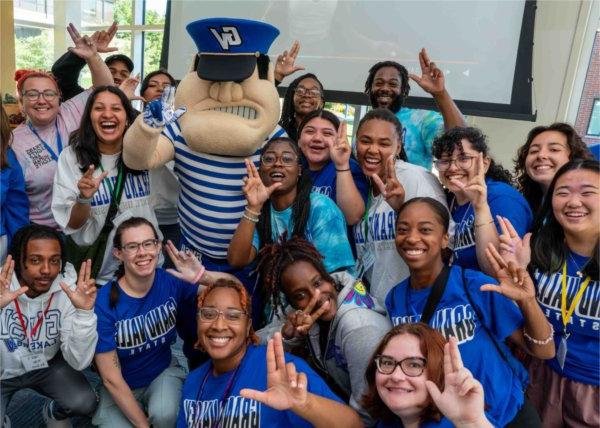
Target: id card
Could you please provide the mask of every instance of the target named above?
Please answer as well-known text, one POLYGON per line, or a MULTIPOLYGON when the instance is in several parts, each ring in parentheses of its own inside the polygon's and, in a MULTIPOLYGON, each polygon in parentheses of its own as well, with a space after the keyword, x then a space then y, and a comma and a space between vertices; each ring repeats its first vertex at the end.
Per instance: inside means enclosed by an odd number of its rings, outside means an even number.
POLYGON ((556 357, 560 367, 563 371, 567 353, 567 342, 569 335, 570 334, 565 334, 561 339, 557 352, 556 357))
POLYGON ((45 354, 29 354, 21 357, 21 359, 23 366, 27 372, 35 370, 43 369, 44 368, 49 368, 48 363, 44 355, 45 354))

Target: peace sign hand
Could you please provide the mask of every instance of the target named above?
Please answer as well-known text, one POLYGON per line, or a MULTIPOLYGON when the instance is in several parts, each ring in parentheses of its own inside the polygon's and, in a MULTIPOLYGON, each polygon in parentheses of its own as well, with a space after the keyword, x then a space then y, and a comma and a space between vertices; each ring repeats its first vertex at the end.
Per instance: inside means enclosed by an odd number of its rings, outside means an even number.
POLYGON ((300 45, 299 41, 295 40, 292 45, 288 54, 287 50, 277 57, 274 73, 275 79, 279 82, 283 81, 285 77, 294 73, 301 70, 304 70, 305 68, 301 66, 295 65, 295 61, 298 55, 300 49, 300 45))
POLYGON ((294 363, 286 363, 281 334, 276 332, 273 338, 268 341, 266 357, 267 361, 267 391, 261 391, 245 388, 240 391, 240 395, 245 398, 255 400, 265 404, 277 410, 299 409, 305 406, 308 400, 307 385, 307 378, 305 373, 297 373, 294 363))
POLYGON ((347 137, 347 125, 345 121, 342 121, 338 129, 335 141, 328 140, 330 156, 337 170, 345 170, 350 168, 350 163, 351 149, 347 137))
POLYGON ((139 100, 145 102, 145 99, 143 97, 135 95, 135 91, 140 82, 140 74, 132 77, 129 77, 122 82, 119 87, 125 94, 130 101, 139 100))
POLYGON ((444 389, 442 393, 433 381, 426 381, 426 386, 432 399, 441 412, 456 426, 466 426, 491 427, 484 414, 484 393, 482 385, 475 379, 470 371, 464 367, 455 337, 451 337, 444 347, 444 389))
POLYGON ((376 174, 373 174, 371 178, 387 202, 394 211, 398 211, 404 202, 405 196, 405 190, 397 178, 396 173, 394 156, 390 156, 387 161, 386 174, 386 183, 384 184, 380 177, 376 174))
POLYGON ((13 301, 19 296, 23 294, 28 291, 28 287, 23 286, 18 289, 14 291, 10 291, 10 286, 14 270, 14 262, 11 255, 8 255, 0 273, 0 309, 6 307, 9 303, 13 301))
POLYGON ((260 212, 264 203, 268 200, 271 195, 276 189, 282 185, 282 183, 274 183, 268 187, 265 186, 261 179, 257 169, 253 162, 246 158, 245 162, 248 174, 248 176, 243 179, 244 184, 242 189, 246 198, 249 209, 256 212, 260 212))
POLYGON ((89 258, 80 267, 76 288, 73 291, 65 282, 60 282, 60 286, 67 295, 75 308, 83 310, 90 310, 94 308, 95 300, 96 300, 97 288, 95 284, 95 280, 91 277, 92 262, 89 258))
POLYGON ((502 232, 499 236, 499 254, 507 261, 514 261, 517 265, 526 269, 529 264, 531 257, 530 241, 531 233, 528 233, 521 239, 511 223, 506 217, 502 217, 498 215, 497 218, 502 232))
POLYGON ((95 56, 97 53, 96 43, 92 37, 85 35, 83 37, 72 23, 70 23, 67 28, 69 34, 75 45, 74 47, 69 47, 68 50, 73 53, 85 60, 87 60, 95 56))
POLYGON ((104 178, 106 178, 109 172, 107 170, 98 176, 99 177, 94 178, 93 175, 95 169, 94 165, 90 165, 88 169, 84 175, 80 178, 77 185, 80 193, 80 197, 87 199, 92 198, 98 189, 104 178))
POLYGON ((476 162, 475 173, 472 179, 470 179, 466 185, 454 178, 450 180, 453 184, 461 189, 460 191, 472 204, 475 212, 487 203, 487 185, 485 181, 485 167, 483 157, 483 153, 479 152, 476 158, 476 162))
POLYGON ((112 47, 108 46, 111 42, 115 35, 118 29, 117 23, 113 22, 111 26, 106 30, 96 31, 91 37, 92 41, 94 41, 96 45, 96 49, 98 53, 107 53, 116 51, 119 49, 116 47, 112 47))
POLYGON ((437 67, 435 63, 431 61, 424 47, 419 53, 419 61, 422 73, 420 77, 414 74, 409 74, 409 78, 413 80, 425 91, 433 95, 443 92, 445 89, 445 79, 442 70, 437 67))
POLYGON ((503 295, 518 303, 533 299, 535 299, 535 288, 532 279, 524 267, 519 266, 516 262, 512 261, 506 262, 491 242, 485 250, 486 257, 491 267, 495 273, 495 278, 499 281, 499 285, 490 284, 482 285, 479 290, 486 291, 493 291, 503 295))
POLYGON ((302 310, 297 310, 288 314, 286 322, 282 328, 282 334, 284 338, 289 339, 306 336, 312 326, 320 317, 324 313, 330 308, 330 301, 328 300, 323 303, 320 307, 313 311, 319 300, 320 294, 318 288, 306 307, 302 310))
POLYGON ((168 240, 165 246, 165 250, 172 261, 176 269, 167 269, 168 272, 177 278, 189 283, 202 282, 202 278, 206 269, 193 253, 188 250, 177 250, 172 241, 168 240))

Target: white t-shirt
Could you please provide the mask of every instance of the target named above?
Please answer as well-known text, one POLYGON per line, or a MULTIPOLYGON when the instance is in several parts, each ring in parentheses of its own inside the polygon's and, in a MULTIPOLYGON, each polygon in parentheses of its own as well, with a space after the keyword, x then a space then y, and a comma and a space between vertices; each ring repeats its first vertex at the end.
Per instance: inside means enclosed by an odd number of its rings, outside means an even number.
MULTIPOLYGON (((81 167, 72 148, 68 146, 60 155, 53 186, 52 212, 56 221, 65 233, 70 236, 79 246, 91 245, 98 236, 104 224, 109 209, 112 192, 108 183, 109 179, 114 189, 118 172, 118 167, 117 163, 121 153, 110 155, 101 155, 101 163, 104 170, 109 171, 109 175, 102 183, 93 198, 90 216, 84 225, 78 229, 73 229, 68 226, 72 208, 79 194, 77 183, 82 176, 81 167)), ((136 175, 128 174, 123 183, 123 191, 118 211, 114 220, 115 228, 123 221, 131 217, 142 217, 148 220, 153 224, 160 236, 157 219, 150 203, 151 184, 149 175, 146 171, 136 175)), ((102 266, 96 279, 96 283, 102 285, 112 279, 119 262, 112 254, 113 229, 109 235, 106 249, 102 266)), ((94 172, 94 176, 99 176, 103 172, 99 168, 94 172)))
MULTIPOLYGON (((409 269, 398 253, 395 244, 395 235, 396 213, 385 200, 381 194, 375 197, 371 195, 371 201, 368 212, 367 227, 364 218, 354 226, 354 235, 357 253, 357 273, 370 283, 370 294, 380 302, 385 302, 385 298, 389 290, 409 276, 409 269)), ((418 197, 432 197, 447 206, 445 194, 438 180, 433 174, 422 167, 399 160, 396 163, 396 174, 405 191, 405 201, 418 197)))

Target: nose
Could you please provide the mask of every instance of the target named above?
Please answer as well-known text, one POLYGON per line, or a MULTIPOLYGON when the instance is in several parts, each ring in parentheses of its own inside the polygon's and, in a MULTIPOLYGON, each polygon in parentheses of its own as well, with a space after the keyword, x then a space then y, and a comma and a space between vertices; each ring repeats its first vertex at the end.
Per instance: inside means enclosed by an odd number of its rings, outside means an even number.
POLYGON ((211 327, 218 330, 223 330, 227 328, 227 323, 226 323, 224 318, 224 314, 220 313, 219 313, 217 317, 213 322, 211 327))
POLYGON ((406 377, 399 364, 397 364, 393 372, 389 375, 393 380, 397 381, 401 381, 405 379, 406 377))
POLYGON ((46 274, 50 273, 50 262, 48 261, 46 261, 41 264, 40 271, 42 274, 46 274))
POLYGON ((420 239, 420 237, 417 231, 413 229, 414 230, 410 230, 408 234, 405 239, 406 239, 407 242, 413 244, 419 241, 420 239))
POLYGON ((581 199, 579 194, 577 193, 572 193, 569 198, 567 202, 567 206, 570 207, 578 207, 582 205, 581 199))
POLYGON ((460 168, 458 168, 456 160, 450 160, 450 163, 447 171, 456 171, 460 168))
POLYGON ((234 82, 229 81, 227 82, 216 82, 211 85, 209 92, 210 97, 215 100, 226 103, 239 101, 243 99, 243 90, 241 85, 234 82))

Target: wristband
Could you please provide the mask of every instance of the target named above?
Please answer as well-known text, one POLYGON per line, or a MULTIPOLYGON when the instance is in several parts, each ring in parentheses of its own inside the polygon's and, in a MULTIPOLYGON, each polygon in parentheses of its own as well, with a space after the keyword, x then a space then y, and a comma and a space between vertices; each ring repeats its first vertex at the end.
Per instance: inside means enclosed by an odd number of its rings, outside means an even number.
POLYGON ((259 221, 259 219, 255 217, 251 217, 243 213, 242 217, 247 220, 254 223, 258 223, 259 221))
POLYGON ((248 206, 246 206, 245 209, 248 213, 253 215, 257 217, 260 216, 260 212, 256 212, 248 208, 248 206))
POLYGON ((88 198, 84 198, 80 196, 77 196, 76 201, 77 203, 81 204, 90 205, 93 200, 93 197, 88 198))
POLYGON ((205 272, 206 270, 207 269, 203 266, 201 266, 201 268, 198 273, 194 279, 191 283, 194 284, 199 284, 200 280, 205 272))
POLYGON ((474 225, 475 227, 476 228, 484 226, 491 224, 495 223, 494 222, 494 220, 490 220, 490 221, 485 223, 477 224, 474 225))
POLYGON ((336 169, 338 168, 334 169, 337 171, 335 172, 343 172, 352 170, 350 168, 344 169, 336 169))
POLYGON ((549 343, 553 340, 554 332, 555 334, 552 324, 549 324, 551 328, 551 331, 549 335, 546 339, 540 340, 534 339, 533 337, 529 336, 525 330, 525 328, 523 328, 523 334, 526 339, 531 342, 537 345, 545 345, 549 343))

